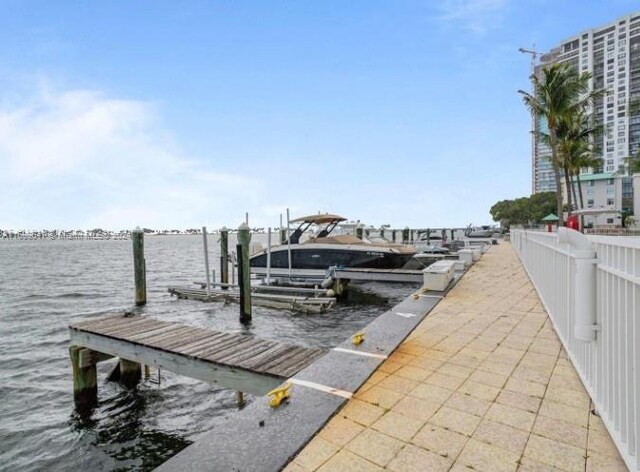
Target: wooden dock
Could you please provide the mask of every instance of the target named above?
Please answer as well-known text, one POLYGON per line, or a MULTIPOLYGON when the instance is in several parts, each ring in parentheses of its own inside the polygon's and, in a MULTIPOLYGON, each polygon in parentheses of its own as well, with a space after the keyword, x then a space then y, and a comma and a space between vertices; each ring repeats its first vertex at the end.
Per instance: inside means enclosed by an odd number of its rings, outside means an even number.
POLYGON ((245 335, 225 333, 169 322, 164 322, 145 316, 119 315, 69 325, 74 373, 75 386, 88 385, 95 390, 96 363, 113 356, 134 363, 165 369, 172 372, 212 383, 224 388, 228 388, 257 395, 263 395, 325 354, 325 350, 308 348, 245 335))
MULTIPOLYGON (((255 305, 279 309, 286 309, 306 313, 324 313, 333 307, 336 302, 336 297, 322 297, 311 294, 293 295, 264 293, 264 291, 256 291, 252 290, 252 301, 255 305)), ((205 288, 199 289, 191 287, 168 287, 168 293, 182 299, 191 299, 206 302, 239 302, 240 295, 238 290, 232 286, 227 289, 211 289, 208 293, 205 288)))

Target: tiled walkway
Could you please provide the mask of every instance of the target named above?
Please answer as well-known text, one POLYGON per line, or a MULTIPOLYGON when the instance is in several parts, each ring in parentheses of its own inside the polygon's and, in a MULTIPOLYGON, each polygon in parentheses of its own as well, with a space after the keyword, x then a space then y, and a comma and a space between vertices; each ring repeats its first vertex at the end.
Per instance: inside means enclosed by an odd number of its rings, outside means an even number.
POLYGON ((544 470, 587 471, 627 470, 599 418, 591 413, 592 403, 564 351, 528 277, 510 244, 494 245, 345 406, 286 468, 286 472, 323 471, 371 471, 388 470, 400 472, 423 471, 540 471, 544 470))

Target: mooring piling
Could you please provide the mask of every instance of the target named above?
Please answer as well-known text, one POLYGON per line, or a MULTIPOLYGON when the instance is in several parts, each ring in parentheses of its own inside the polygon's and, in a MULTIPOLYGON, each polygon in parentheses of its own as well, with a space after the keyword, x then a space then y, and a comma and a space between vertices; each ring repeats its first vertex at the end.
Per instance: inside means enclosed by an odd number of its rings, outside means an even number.
POLYGON ((267 247, 267 263, 266 284, 270 286, 271 280, 271 227, 268 228, 267 247))
POLYGON ((245 222, 238 227, 238 243, 237 247, 238 257, 238 282, 240 289, 240 321, 244 323, 251 321, 252 315, 251 290, 250 281, 249 249, 251 236, 249 227, 245 222))
POLYGON ((131 232, 133 247, 134 271, 135 293, 135 305, 140 306, 146 304, 147 299, 146 290, 146 262, 144 258, 144 231, 138 228, 131 232))
POLYGON ((281 245, 285 244, 286 240, 286 231, 284 227, 283 226, 283 218, 281 213, 280 216, 280 222, 279 229, 280 239, 280 243, 281 245))
POLYGON ((221 283, 225 284, 229 284, 229 279, 228 240, 228 230, 225 226, 220 229, 220 271, 221 283))
POLYGON ((288 272, 289 278, 291 281, 292 275, 292 259, 291 244, 290 221, 290 213, 289 208, 286 209, 287 223, 287 241, 288 249, 287 247, 288 255, 288 272))
POLYGON ((207 287, 206 289, 209 296, 210 294, 210 278, 209 257, 208 250, 207 231, 206 226, 202 226, 203 244, 204 256, 207 287))

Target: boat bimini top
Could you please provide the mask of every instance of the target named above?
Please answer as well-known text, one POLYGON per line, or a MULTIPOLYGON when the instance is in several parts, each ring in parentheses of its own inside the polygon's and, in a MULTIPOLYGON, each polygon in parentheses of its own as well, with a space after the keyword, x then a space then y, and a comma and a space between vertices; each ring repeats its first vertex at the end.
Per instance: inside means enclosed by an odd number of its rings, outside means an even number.
POLYGON ((308 216, 300 217, 290 221, 290 223, 300 223, 297 229, 290 235, 290 244, 298 244, 301 236, 312 224, 320 225, 327 224, 318 234, 315 238, 323 238, 328 236, 333 231, 337 224, 343 221, 346 221, 346 218, 332 214, 317 214, 308 216))

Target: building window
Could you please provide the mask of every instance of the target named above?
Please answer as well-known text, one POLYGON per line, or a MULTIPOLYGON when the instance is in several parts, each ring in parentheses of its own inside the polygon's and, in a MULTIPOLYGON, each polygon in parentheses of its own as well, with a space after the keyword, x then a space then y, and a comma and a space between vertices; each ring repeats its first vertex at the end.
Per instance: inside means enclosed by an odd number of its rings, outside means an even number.
POLYGON ((588 198, 587 203, 588 208, 593 208, 594 202, 594 200, 593 199, 589 199, 588 198))
POLYGON ((608 198, 607 201, 607 205, 611 206, 614 205, 614 199, 612 198, 608 198))
POLYGON ((607 218, 607 224, 612 224, 614 223, 614 219, 612 218, 607 218))
POLYGON ((615 193, 615 189, 612 187, 608 187, 607 190, 607 194, 610 195, 615 193))
POLYGON ((609 180, 608 178, 607 185, 614 185, 614 180, 615 179, 611 178, 609 180))

